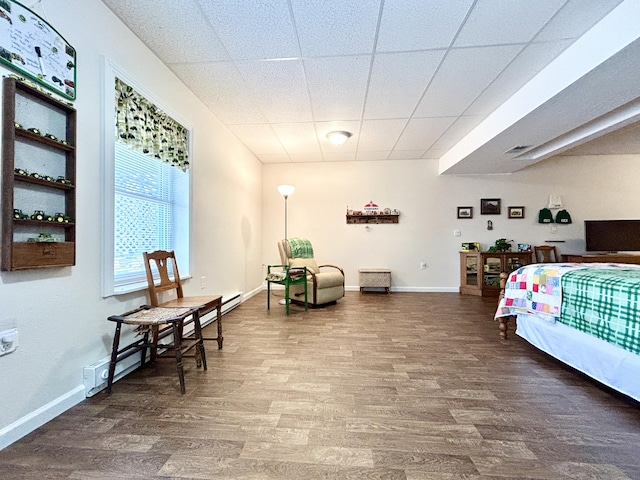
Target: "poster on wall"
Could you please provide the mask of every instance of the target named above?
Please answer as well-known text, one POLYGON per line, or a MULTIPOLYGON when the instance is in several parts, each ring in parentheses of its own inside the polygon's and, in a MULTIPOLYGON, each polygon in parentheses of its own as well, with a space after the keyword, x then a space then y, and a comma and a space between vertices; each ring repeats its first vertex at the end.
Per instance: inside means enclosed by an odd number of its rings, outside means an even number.
POLYGON ((54 92, 68 99, 75 100, 76 96, 76 51, 52 26, 38 15, 15 0, 0 0, 0 62, 6 65, 54 92))

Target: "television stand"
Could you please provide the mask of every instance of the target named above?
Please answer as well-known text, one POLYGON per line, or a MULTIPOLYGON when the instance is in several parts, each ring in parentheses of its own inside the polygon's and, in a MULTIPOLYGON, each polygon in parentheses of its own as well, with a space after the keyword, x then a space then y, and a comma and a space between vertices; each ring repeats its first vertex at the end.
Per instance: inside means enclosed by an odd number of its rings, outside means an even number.
POLYGON ((600 254, 596 253, 585 253, 581 254, 562 254, 562 262, 577 263, 617 263, 640 264, 640 255, 617 253, 604 253, 600 254))

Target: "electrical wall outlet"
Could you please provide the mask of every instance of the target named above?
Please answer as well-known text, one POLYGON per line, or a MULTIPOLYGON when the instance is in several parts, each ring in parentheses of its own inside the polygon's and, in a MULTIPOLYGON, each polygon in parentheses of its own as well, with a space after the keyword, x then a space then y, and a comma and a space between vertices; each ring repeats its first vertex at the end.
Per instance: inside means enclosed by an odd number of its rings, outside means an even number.
POLYGON ((10 353, 16 350, 18 343, 18 331, 16 327, 11 329, 0 332, 0 356, 10 353))
POLYGON ((426 270, 427 266, 427 263, 425 261, 421 261, 420 264, 420 269, 422 270, 426 270))
POLYGON ((205 289, 206 287, 206 276, 202 276, 200 277, 201 283, 201 289, 205 289))

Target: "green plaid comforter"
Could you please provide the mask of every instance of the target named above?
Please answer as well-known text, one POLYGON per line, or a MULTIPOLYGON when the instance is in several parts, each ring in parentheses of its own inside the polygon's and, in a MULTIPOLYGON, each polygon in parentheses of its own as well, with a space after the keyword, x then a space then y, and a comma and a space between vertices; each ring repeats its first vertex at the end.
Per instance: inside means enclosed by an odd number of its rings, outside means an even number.
POLYGON ((563 296, 561 317, 555 320, 577 329, 640 355, 640 269, 617 269, 582 269, 565 273, 561 279, 563 296))

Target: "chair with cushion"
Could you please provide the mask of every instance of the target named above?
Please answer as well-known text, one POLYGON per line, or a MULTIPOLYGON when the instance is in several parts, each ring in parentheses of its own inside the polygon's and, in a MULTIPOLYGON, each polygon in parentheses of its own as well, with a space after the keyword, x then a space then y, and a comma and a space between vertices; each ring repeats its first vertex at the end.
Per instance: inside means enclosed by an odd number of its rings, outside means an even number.
POLYGON ((556 246, 543 245, 541 246, 534 246, 534 251, 535 261, 538 263, 556 263, 560 261, 556 246))
MULTIPOLYGON (((144 252, 143 254, 148 285, 150 304, 155 307, 178 308, 186 307, 195 309, 194 315, 201 317, 216 309, 217 337, 211 338, 203 337, 203 340, 215 340, 218 344, 218 349, 222 348, 223 341, 221 319, 222 296, 218 295, 196 296, 184 296, 174 251, 158 250, 150 253, 144 252), (160 279, 158 284, 154 277, 154 269, 160 279), (170 292, 171 299, 165 297, 165 292, 170 292)), ((192 321, 188 321, 183 324, 188 325, 192 321)))
MULTIPOLYGON (((340 267, 329 264, 318 265, 315 260, 312 245, 308 239, 291 238, 277 242, 282 264, 292 268, 306 267, 308 273, 307 278, 308 303, 313 306, 319 306, 335 302, 344 296, 345 288, 344 272, 340 267)), ((300 301, 304 296, 304 285, 295 285, 290 288, 290 298, 294 301, 300 301)))

